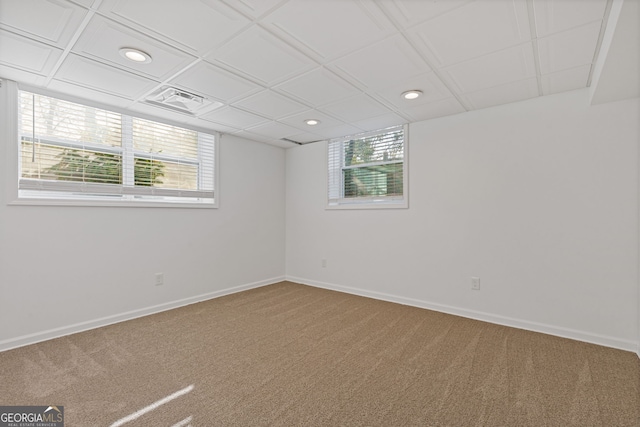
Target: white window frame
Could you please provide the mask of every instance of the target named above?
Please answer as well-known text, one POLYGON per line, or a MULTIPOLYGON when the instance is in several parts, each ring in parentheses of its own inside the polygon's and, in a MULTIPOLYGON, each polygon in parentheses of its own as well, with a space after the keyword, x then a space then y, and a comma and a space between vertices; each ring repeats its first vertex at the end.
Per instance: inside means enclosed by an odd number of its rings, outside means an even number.
POLYGON ((362 167, 362 165, 357 165, 350 167, 344 167, 344 158, 340 159, 341 163, 339 168, 331 171, 330 159, 330 144, 343 144, 348 141, 355 138, 363 138, 389 132, 389 128, 346 137, 333 139, 326 142, 325 169, 327 173, 327 180, 326 209, 330 210, 359 209, 405 209, 409 207, 409 135, 409 125, 402 125, 403 131, 403 160, 372 163, 366 164, 369 165, 399 163, 403 163, 403 192, 402 196, 344 198, 344 177, 343 170, 347 168, 353 168, 362 167), (341 197, 332 197, 332 187, 337 179, 339 181, 338 185, 341 197))
MULTIPOLYGON (((219 133, 147 115, 137 114, 133 116, 130 111, 64 95, 39 88, 35 88, 0 78, 0 110, 4 112, 0 118, 0 127, 5 131, 0 134, 1 139, 0 143, 7 152, 6 160, 7 198, 7 205, 87 206, 159 207, 184 208, 218 208, 220 196, 219 185, 219 153, 220 137, 219 133), (43 181, 34 182, 33 188, 43 190, 37 197, 21 197, 19 187, 20 174, 19 131, 18 125, 19 111, 19 102, 18 98, 20 90, 119 113, 123 115, 123 130, 122 147, 95 147, 100 151, 123 155, 123 184, 129 178, 133 183, 133 166, 127 167, 127 157, 124 152, 133 152, 131 132, 125 132, 126 125, 131 123, 133 117, 187 129, 198 132, 199 138, 213 137, 214 152, 213 162, 204 163, 199 143, 198 162, 205 165, 199 169, 198 183, 202 181, 204 167, 214 167, 214 195, 213 202, 203 202, 199 200, 180 197, 180 190, 157 188, 153 188, 153 195, 142 198, 138 197, 135 186, 126 188, 127 193, 115 200, 108 200, 108 196, 81 196, 77 198, 61 196, 42 188, 43 181)), ((179 160, 173 156, 154 153, 153 159, 173 161, 179 160)), ((135 157, 146 157, 147 154, 135 151, 135 157)), ((71 142, 56 142, 56 145, 75 145, 71 142)), ((98 194, 102 189, 100 184, 95 184, 95 189, 98 194)), ((82 185, 91 189, 91 182, 82 185)), ((197 190, 189 192, 197 195, 197 190)), ((89 143, 83 145, 89 148, 89 143)), ((184 159, 178 159, 184 164, 184 159)), ((79 183, 69 183, 74 186, 79 183)))

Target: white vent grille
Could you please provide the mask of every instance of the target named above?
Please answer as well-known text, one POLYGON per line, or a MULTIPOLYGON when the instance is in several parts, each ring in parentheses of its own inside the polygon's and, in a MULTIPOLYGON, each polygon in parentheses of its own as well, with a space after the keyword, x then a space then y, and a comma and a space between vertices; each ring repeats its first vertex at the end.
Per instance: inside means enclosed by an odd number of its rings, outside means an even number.
POLYGON ((176 88, 168 86, 164 86, 145 99, 147 103, 177 111, 195 116, 222 106, 221 103, 209 100, 199 95, 195 94, 176 88))

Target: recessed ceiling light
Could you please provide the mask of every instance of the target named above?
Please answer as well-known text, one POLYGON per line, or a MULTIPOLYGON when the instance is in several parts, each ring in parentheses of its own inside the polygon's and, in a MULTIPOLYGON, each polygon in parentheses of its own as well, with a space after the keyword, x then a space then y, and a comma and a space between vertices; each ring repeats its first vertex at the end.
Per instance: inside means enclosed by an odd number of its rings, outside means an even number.
POLYGON ((152 60, 151 56, 145 52, 134 48, 121 48, 119 51, 121 56, 131 61, 139 63, 150 63, 152 60))
POLYGON ((307 119, 309 120, 305 120, 305 123, 310 126, 314 126, 320 123, 320 121, 316 119, 307 119))
POLYGON ((402 92, 402 96, 404 99, 411 100, 415 99, 421 96, 423 92, 419 90, 410 90, 403 93, 402 92))

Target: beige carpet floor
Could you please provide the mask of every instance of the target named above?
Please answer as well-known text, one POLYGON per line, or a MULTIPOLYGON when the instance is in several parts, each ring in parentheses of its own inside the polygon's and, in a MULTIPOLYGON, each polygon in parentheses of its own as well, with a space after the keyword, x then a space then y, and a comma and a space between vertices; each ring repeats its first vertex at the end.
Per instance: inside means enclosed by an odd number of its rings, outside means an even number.
POLYGON ((64 405, 66 427, 77 426, 394 426, 637 426, 640 419, 640 360, 633 353, 356 296, 283 282, 150 316, 0 353, 0 405, 64 405))

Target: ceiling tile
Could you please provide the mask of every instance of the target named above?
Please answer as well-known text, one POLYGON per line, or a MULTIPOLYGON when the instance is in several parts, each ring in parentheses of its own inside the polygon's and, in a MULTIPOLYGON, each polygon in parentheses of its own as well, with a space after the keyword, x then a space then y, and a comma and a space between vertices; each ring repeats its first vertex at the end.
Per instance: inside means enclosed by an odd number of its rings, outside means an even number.
POLYGON ((281 137, 307 142, 443 116, 538 96, 586 87, 605 12, 612 0, 161 0, 0 0, 0 76, 35 86, 40 86, 74 97, 130 109, 133 113, 237 135, 277 145, 292 146, 281 137), (193 116, 135 101, 168 84, 225 105, 193 116), (126 45, 150 52, 154 62, 139 65, 124 60, 117 51, 126 45), (423 97, 408 102, 399 96, 408 89, 423 90, 423 97), (318 126, 310 127, 303 122, 310 117, 322 120, 318 126))
POLYGON ((356 88, 341 78, 325 68, 317 68, 312 71, 289 80, 275 87, 277 89, 310 105, 321 106, 331 102, 346 98, 361 93, 356 88))
POLYGON ((254 26, 205 58, 211 61, 222 64, 254 80, 266 85, 272 85, 286 80, 315 66, 314 62, 258 26, 254 26))
POLYGON ((92 6, 95 0, 69 0, 71 1, 87 8, 93 7, 92 6))
POLYGON ((39 74, 46 75, 53 67, 62 54, 62 50, 58 49, 19 35, 4 30, 0 30, 0 51, 2 54, 0 57, 0 64, 2 64, 39 74))
POLYGON ((454 98, 450 98, 427 104, 409 108, 404 111, 408 114, 412 121, 418 121, 431 119, 465 112, 465 108, 454 98))
POLYGON ((240 137, 254 141, 260 142, 269 143, 276 139, 276 138, 271 137, 264 135, 259 134, 244 130, 242 130, 232 133, 233 137, 234 136, 240 137))
POLYGON ((229 134, 233 133, 240 132, 240 129, 234 127, 212 122, 201 118, 195 118, 191 117, 187 122, 193 126, 195 126, 214 132, 229 133, 229 134))
POLYGON ((57 79, 76 84, 100 91, 109 93, 129 99, 136 99, 156 86, 157 82, 129 73, 102 63, 85 58, 71 53, 65 60, 56 75, 57 79))
POLYGON ((60 93, 68 95, 89 101, 117 107, 122 108, 127 108, 131 106, 132 102, 130 99, 120 96, 102 91, 91 89, 75 84, 54 79, 47 85, 47 89, 60 93))
POLYGON ((263 21, 269 29, 285 39, 290 43, 304 50, 315 58, 323 62, 363 47, 392 34, 395 30, 391 23, 376 5, 376 2, 363 2, 351 0, 311 2, 306 0, 291 0, 274 12, 265 17, 263 21), (325 30, 318 29, 325 26, 325 30))
POLYGON ((431 103, 438 100, 451 97, 452 93, 433 72, 427 72, 384 89, 377 90, 375 94, 381 97, 386 101, 390 103, 400 110, 411 107, 423 104, 431 103), (407 90, 420 90, 424 93, 420 97, 414 100, 406 100, 400 95, 407 90))
POLYGON ((240 137, 254 141, 261 142, 276 146, 283 148, 290 148, 299 145, 295 143, 258 134, 247 131, 240 131, 231 135, 240 137))
POLYGON ((170 1, 144 0, 104 0, 100 6, 100 11, 110 17, 127 24, 141 31, 145 29, 152 31, 155 37, 165 40, 196 53, 202 54, 221 44, 248 25, 250 21, 239 13, 223 3, 213 0, 190 0, 170 1))
POLYGON ((170 46, 148 37, 115 22, 96 15, 91 21, 74 46, 73 51, 80 54, 98 59, 157 79, 163 80, 169 77, 195 60, 196 58, 170 46), (152 58, 152 63, 136 63, 124 58, 118 51, 123 47, 132 47, 148 53, 152 58))
POLYGON ((344 123, 336 119, 316 110, 309 110, 278 120, 281 122, 302 130, 304 132, 308 132, 320 134, 320 130, 341 125, 344 123), (304 122, 309 119, 316 119, 320 121, 320 123, 311 127, 304 122))
POLYGON ((443 69, 443 74, 449 77, 455 83, 462 93, 472 92, 536 76, 535 62, 531 42, 522 45, 484 56, 443 69))
POLYGON ((544 95, 548 95, 586 87, 590 71, 591 71, 591 64, 582 66, 550 74, 542 75, 541 78, 542 86, 544 95))
POLYGON ((235 103, 234 105, 269 118, 273 120, 300 112, 308 110, 309 107, 270 90, 265 90, 235 103))
POLYGON ((362 120, 350 123, 353 125, 364 131, 372 131, 382 129, 393 126, 402 124, 407 123, 406 119, 394 113, 387 113, 383 115, 362 120))
POLYGON ((245 79, 206 62, 201 62, 186 70, 170 82, 186 90, 210 97, 221 102, 228 103, 264 89, 262 87, 251 82, 245 79))
POLYGON ((46 81, 46 77, 34 73, 4 65, 0 64, 0 75, 2 79, 7 79, 17 81, 28 84, 36 86, 43 86, 46 81))
POLYGON ((229 126, 238 129, 244 129, 256 126, 263 123, 265 123, 269 120, 248 112, 243 111, 233 107, 223 107, 201 116, 199 118, 216 123, 229 126))
POLYGON ((380 3, 381 6, 404 30, 410 27, 436 17, 461 6, 474 0, 459 0, 437 1, 414 1, 388 0, 380 3))
POLYGON ((128 108, 136 113, 133 114, 143 115, 149 117, 156 117, 181 123, 189 123, 194 118, 190 114, 178 112, 174 110, 164 108, 160 106, 153 105, 142 102, 135 102, 128 108))
POLYGON ((213 132, 232 133, 240 132, 240 129, 234 127, 212 122, 198 117, 193 117, 189 119, 188 123, 192 125, 200 128, 207 129, 213 132))
POLYGON ((346 124, 342 124, 342 125, 320 129, 315 132, 322 137, 327 139, 331 138, 335 138, 358 134, 363 132, 361 129, 351 125, 346 124))
POLYGON ((288 0, 244 0, 240 1, 236 0, 222 0, 227 4, 237 10, 255 19, 274 9, 279 5, 287 1, 288 0))
POLYGON ((601 21, 604 16, 607 0, 565 0, 561 1, 553 0, 534 0, 533 2, 535 17, 537 36, 542 37, 589 23, 595 21, 601 21))
POLYGON ((377 101, 367 95, 363 94, 351 98, 333 103, 319 109, 319 110, 335 117, 339 117, 344 121, 350 123, 382 115, 390 112, 389 109, 377 101))
POLYGON ((401 35, 397 35, 336 60, 330 64, 329 68, 342 72, 355 83, 366 88, 373 89, 382 88, 396 85, 405 80, 429 71, 429 67, 401 35))
POLYGON ((556 34, 551 36, 538 39, 538 45, 541 73, 546 74, 592 63, 594 57, 596 46, 600 31, 601 23, 597 22, 556 34))
POLYGON ((450 65, 519 44, 531 39, 526 1, 520 0, 502 0, 500 1, 480 1, 469 3, 450 12, 439 16, 413 28, 407 33, 423 51, 435 67, 440 67, 450 65))
POLYGON ((59 47, 64 47, 69 41, 87 13, 86 9, 62 0, 0 0, 0 27, 11 30, 46 43, 52 44, 59 47))
POLYGON ((474 109, 478 109, 530 99, 538 96, 537 78, 523 80, 471 93, 465 94, 464 98, 472 105, 474 109))
POLYGON ((289 137, 292 135, 299 134, 300 130, 291 126, 281 123, 273 121, 246 129, 247 131, 277 139, 289 137))

